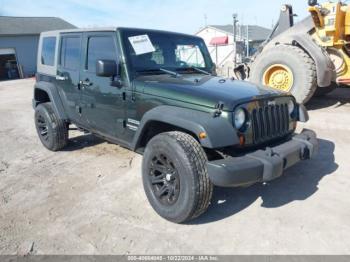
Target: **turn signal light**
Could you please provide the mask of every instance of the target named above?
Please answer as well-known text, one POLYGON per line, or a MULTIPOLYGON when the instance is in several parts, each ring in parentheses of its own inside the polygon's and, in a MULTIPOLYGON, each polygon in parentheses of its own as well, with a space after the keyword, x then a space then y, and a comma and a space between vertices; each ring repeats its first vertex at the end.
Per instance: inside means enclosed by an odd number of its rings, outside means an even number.
POLYGON ((244 146, 245 144, 245 138, 242 134, 240 137, 239 135, 239 141, 241 146, 244 146))
POLYGON ((199 138, 202 139, 206 139, 207 138, 207 134, 205 132, 201 132, 200 134, 199 132, 199 138))

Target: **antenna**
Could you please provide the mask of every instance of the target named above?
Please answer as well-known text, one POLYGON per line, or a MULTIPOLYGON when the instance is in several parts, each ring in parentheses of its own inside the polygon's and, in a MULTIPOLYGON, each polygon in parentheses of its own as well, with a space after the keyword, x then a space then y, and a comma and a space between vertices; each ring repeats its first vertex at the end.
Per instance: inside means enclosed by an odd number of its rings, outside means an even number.
POLYGON ((239 14, 236 13, 232 14, 233 22, 233 52, 234 58, 233 60, 235 68, 237 65, 237 37, 236 39, 237 35, 237 28, 238 18, 237 20, 238 15, 239 14))
POLYGON ((207 21, 207 14, 204 14, 204 18, 205 26, 206 28, 208 26, 207 21))

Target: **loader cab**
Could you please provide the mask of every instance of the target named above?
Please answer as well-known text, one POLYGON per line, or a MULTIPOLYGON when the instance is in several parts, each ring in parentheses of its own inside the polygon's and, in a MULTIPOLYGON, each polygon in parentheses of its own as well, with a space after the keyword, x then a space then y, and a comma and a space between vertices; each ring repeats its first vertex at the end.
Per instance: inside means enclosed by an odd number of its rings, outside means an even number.
POLYGON ((311 33, 312 38, 317 42, 317 44, 325 49, 330 57, 334 66, 336 75, 333 81, 339 85, 350 85, 350 57, 349 59, 350 50, 349 46, 350 40, 350 6, 344 2, 335 2, 327 1, 321 4, 311 3, 309 7, 309 11, 311 15, 314 26, 314 28, 311 33))
POLYGON ((323 46, 327 46, 342 45, 344 40, 347 41, 349 40, 350 32, 350 10, 347 4, 340 2, 332 2, 328 1, 321 4, 314 4, 310 5, 308 10, 310 13, 313 20, 315 26, 315 30, 320 42, 323 46))

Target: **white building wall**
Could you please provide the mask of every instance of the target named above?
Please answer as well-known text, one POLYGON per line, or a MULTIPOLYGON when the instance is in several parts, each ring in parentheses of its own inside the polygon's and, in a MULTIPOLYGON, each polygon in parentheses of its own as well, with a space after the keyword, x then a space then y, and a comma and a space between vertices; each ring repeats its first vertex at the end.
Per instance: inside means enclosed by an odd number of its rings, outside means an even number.
POLYGON ((203 38, 208 48, 211 55, 213 61, 219 66, 223 64, 228 60, 233 61, 233 41, 233 36, 209 27, 208 27, 197 33, 197 36, 203 38), (211 46, 210 44, 211 40, 215 37, 228 37, 228 43, 230 44, 223 46, 211 46))
MULTIPOLYGON (((213 62, 217 65, 217 69, 219 74, 227 76, 231 76, 231 72, 234 66, 233 60, 234 62, 234 55, 233 34, 228 34, 222 31, 210 27, 206 27, 197 33, 196 35, 203 38, 208 48, 212 58, 213 62), (216 46, 210 45, 211 40, 216 37, 228 37, 228 45, 216 46)), ((239 50, 237 50, 237 61, 239 64, 242 60, 242 56, 239 54, 239 50)), ((237 41, 242 41, 238 35, 236 38, 237 41)))

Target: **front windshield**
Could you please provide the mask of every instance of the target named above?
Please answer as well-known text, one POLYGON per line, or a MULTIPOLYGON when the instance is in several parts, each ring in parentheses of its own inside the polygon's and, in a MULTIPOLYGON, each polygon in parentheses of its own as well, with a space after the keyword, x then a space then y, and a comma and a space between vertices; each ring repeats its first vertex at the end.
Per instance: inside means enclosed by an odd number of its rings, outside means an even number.
POLYGON ((168 70, 172 72, 183 73, 199 73, 198 69, 210 73, 213 65, 210 56, 203 40, 199 38, 178 34, 162 32, 158 32, 135 30, 136 31, 127 30, 122 33, 123 43, 130 70, 136 74, 165 74, 164 70, 168 70))

